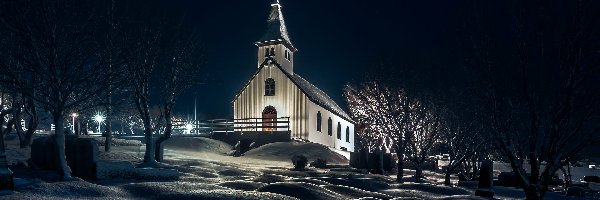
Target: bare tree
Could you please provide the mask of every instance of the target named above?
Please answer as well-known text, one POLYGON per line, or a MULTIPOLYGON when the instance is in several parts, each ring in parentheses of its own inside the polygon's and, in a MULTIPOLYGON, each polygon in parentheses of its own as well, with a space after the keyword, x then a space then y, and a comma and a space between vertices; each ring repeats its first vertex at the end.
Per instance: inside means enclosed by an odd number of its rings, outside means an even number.
POLYGON ((140 29, 133 32, 135 40, 135 49, 139 50, 132 57, 127 65, 131 76, 129 80, 135 104, 143 123, 146 145, 144 160, 145 165, 155 165, 160 155, 156 153, 161 148, 155 148, 171 137, 172 131, 172 109, 176 104, 177 98, 181 93, 198 84, 203 73, 204 59, 202 46, 199 42, 199 35, 194 26, 185 24, 186 18, 179 13, 175 14, 163 11, 152 5, 143 9, 142 13, 151 12, 158 19, 147 19, 148 15, 140 14, 133 16, 143 23, 140 29), (156 130, 161 127, 165 128, 163 134, 155 140, 153 136, 156 130), (159 106, 161 111, 158 116, 152 114, 151 107, 159 106))
POLYGON ((500 40, 509 42, 497 43, 493 33, 476 34, 486 36, 474 39, 478 52, 479 68, 486 74, 481 93, 483 97, 481 102, 488 114, 489 128, 497 150, 510 164, 513 171, 520 180, 527 199, 543 199, 552 178, 559 169, 569 163, 573 157, 586 147, 600 143, 598 116, 600 111, 600 96, 597 82, 600 78, 598 56, 599 41, 597 37, 599 24, 597 8, 599 3, 592 1, 557 1, 531 2, 515 1, 510 4, 515 9, 510 12, 510 21, 506 23, 515 29, 500 40), (495 49, 509 49, 500 53, 495 49))
POLYGON ((397 175, 397 182, 403 182, 403 163, 406 158, 415 163, 417 174, 414 181, 420 181, 422 174, 422 165, 428 156, 429 152, 436 140, 440 126, 440 119, 436 116, 418 100, 410 96, 403 89, 393 89, 376 82, 369 82, 364 84, 358 90, 348 84, 345 89, 345 95, 353 118, 363 129, 356 133, 362 140, 367 141, 370 149, 383 147, 387 151, 391 151, 393 147, 398 156, 397 175))
POLYGON ((488 141, 484 136, 486 135, 481 132, 481 126, 478 121, 473 119, 475 117, 458 116, 454 113, 447 113, 444 118, 443 129, 441 136, 441 141, 448 151, 449 155, 449 162, 445 171, 445 178, 444 185, 451 185, 450 175, 458 168, 462 168, 460 173, 463 177, 467 177, 469 175, 467 171, 473 172, 477 170, 469 166, 474 162, 467 162, 471 159, 476 159, 476 155, 482 151, 485 145, 488 145, 488 141))
POLYGON ((418 183, 423 177, 423 165, 427 160, 434 145, 438 140, 441 130, 441 118, 439 115, 440 108, 435 105, 430 101, 429 105, 425 105, 420 101, 416 101, 410 108, 408 114, 409 122, 406 127, 408 133, 405 138, 407 146, 406 147, 408 160, 411 160, 415 165, 415 172, 414 181, 418 183))
POLYGON ((25 85, 18 82, 14 82, 16 88, 24 95, 35 100, 42 107, 51 113, 56 128, 54 137, 57 144, 59 161, 62 177, 68 180, 71 176, 71 172, 66 162, 64 144, 65 140, 64 129, 64 121, 68 111, 77 107, 89 107, 94 105, 98 100, 99 95, 106 92, 105 83, 109 75, 103 64, 103 56, 99 50, 102 47, 96 39, 98 35, 102 34, 97 27, 99 19, 96 10, 97 6, 94 1, 61 2, 55 1, 43 1, 30 0, 30 1, 2 2, 2 28, 7 30, 13 36, 11 45, 4 46, 11 49, 12 55, 23 67, 21 73, 30 75, 34 78, 30 85, 25 85))

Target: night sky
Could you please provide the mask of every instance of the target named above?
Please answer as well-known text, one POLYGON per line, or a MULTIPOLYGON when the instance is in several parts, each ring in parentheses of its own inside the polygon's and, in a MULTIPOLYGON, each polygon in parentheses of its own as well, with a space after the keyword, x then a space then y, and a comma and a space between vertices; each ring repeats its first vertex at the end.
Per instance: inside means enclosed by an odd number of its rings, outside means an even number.
MULTIPOLYGON (((461 59, 457 50, 461 44, 461 32, 464 28, 465 10, 471 9, 466 4, 452 1, 415 1, 387 0, 381 1, 347 0, 324 1, 320 0, 281 0, 285 20, 292 42, 300 51, 296 54, 294 71, 327 93, 343 108, 347 108, 342 92, 344 85, 359 80, 383 59, 398 61, 409 67, 419 67, 423 65, 435 65, 453 69, 461 59)), ((266 22, 270 9, 271 0, 187 1, 176 2, 187 10, 188 17, 195 21, 200 28, 205 41, 207 61, 207 79, 206 84, 199 86, 180 97, 176 110, 176 114, 193 117, 193 100, 195 94, 198 99, 198 113, 200 119, 231 118, 233 110, 231 102, 236 94, 256 70, 257 49, 254 44, 266 30, 266 22)))

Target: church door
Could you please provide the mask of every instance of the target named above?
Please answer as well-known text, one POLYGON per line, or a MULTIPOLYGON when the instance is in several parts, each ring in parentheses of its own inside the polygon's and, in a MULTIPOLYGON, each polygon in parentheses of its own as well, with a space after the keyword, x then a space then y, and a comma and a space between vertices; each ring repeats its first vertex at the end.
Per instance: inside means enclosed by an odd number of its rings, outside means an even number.
POLYGON ((262 113, 262 122, 263 122, 262 126, 267 128, 263 128, 263 131, 274 131, 277 129, 272 126, 276 126, 276 123, 273 122, 275 122, 277 117, 277 113, 276 109, 272 106, 266 106, 262 113))

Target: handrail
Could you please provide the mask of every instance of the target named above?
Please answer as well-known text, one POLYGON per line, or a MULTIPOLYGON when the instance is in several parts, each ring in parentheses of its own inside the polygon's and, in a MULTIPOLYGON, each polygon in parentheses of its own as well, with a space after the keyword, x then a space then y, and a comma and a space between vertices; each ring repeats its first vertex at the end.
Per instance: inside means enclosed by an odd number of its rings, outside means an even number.
POLYGON ((278 131, 290 131, 290 117, 279 117, 277 118, 252 118, 230 119, 215 119, 200 121, 188 121, 180 119, 176 121, 174 119, 174 129, 183 133, 180 135, 213 134, 217 131, 220 133, 224 132, 247 131, 263 131, 267 132, 278 131), (191 130, 186 129, 189 125, 193 126, 191 130), (263 130, 265 129, 276 129, 274 130, 263 130))

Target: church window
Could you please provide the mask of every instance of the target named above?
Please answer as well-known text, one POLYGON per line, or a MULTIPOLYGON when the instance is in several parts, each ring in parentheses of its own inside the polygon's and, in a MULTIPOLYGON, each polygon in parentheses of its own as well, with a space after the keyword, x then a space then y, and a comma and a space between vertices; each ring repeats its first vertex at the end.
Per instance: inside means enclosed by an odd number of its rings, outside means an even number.
POLYGON ((275 83, 274 79, 270 78, 268 78, 265 82, 265 96, 275 96, 275 83))
POLYGON ((265 48, 265 57, 269 57, 270 56, 269 52, 269 48, 265 48))
POLYGON ((337 139, 341 140, 341 134, 342 136, 341 131, 341 124, 342 123, 338 122, 337 129, 337 139))
POLYGON ((320 111, 318 111, 317 116, 316 127, 317 125, 317 131, 321 132, 321 125, 322 117, 320 111))
POLYGON ((275 54, 275 49, 272 47, 270 50, 270 56, 274 56, 275 54))
POLYGON ((290 57, 288 50, 285 50, 285 57, 288 61, 290 57))
POLYGON ((350 140, 350 130, 348 126, 346 128, 346 142, 348 142, 349 144, 350 140))
POLYGON ((328 135, 331 136, 332 136, 332 120, 330 117, 328 120, 328 135))

